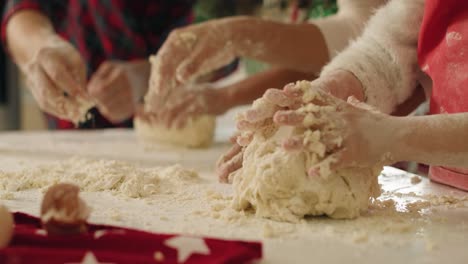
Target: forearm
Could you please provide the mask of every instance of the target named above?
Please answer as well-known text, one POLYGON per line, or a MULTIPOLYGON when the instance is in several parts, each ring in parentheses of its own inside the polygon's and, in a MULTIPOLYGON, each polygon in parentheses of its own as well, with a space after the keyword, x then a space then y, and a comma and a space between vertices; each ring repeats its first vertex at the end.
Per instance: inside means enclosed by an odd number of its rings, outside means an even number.
POLYGON ((394 118, 394 129, 396 137, 393 142, 396 149, 393 151, 397 161, 413 161, 431 165, 450 166, 457 167, 468 168, 468 142, 466 139, 468 128, 468 113, 459 113, 457 114, 444 114, 425 116, 404 117, 394 118))
POLYGON ((289 83, 299 80, 311 80, 315 78, 315 74, 307 73, 281 68, 273 68, 271 69, 251 76, 246 79, 229 86, 222 88, 220 92, 225 93, 224 98, 228 98, 227 102, 227 108, 231 108, 237 106, 249 104, 262 96, 267 89, 272 88, 280 88, 289 83))
POLYGON ((21 11, 11 17, 7 25, 6 31, 7 35, 7 46, 14 59, 19 65, 23 65, 31 60, 38 50, 45 45, 46 45, 51 37, 56 37, 56 33, 50 20, 40 12, 31 10, 24 10, 26 11, 21 11))
POLYGON ((403 0, 393 0, 379 10, 370 20, 366 29, 361 37, 340 54, 328 65, 323 69, 322 76, 340 69, 352 72, 362 84, 365 101, 385 113, 392 113, 395 108, 409 97, 416 86, 416 82, 418 70, 417 59, 417 44, 419 28, 422 20, 424 5, 424 0, 407 1, 403 0))
POLYGON ((232 40, 239 56, 251 58, 277 66, 297 70, 295 71, 318 73, 321 69, 329 60, 327 47, 321 32, 316 25, 308 23, 300 24, 292 24, 282 23, 250 17, 238 17, 225 20, 232 32, 236 32, 232 40))

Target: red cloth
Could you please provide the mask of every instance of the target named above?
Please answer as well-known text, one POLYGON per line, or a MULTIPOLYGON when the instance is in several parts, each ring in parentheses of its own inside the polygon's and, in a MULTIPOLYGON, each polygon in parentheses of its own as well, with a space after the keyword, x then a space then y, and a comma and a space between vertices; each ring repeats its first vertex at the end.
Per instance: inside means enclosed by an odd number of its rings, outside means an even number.
MULTIPOLYGON (((430 106, 430 114, 453 113, 468 112, 468 61, 468 1, 464 0, 427 0, 425 4, 425 11, 422 26, 419 37, 418 48, 418 57, 420 66, 424 72, 430 76, 433 82, 430 106)), ((432 167, 429 172, 429 176, 432 180, 468 191, 468 170, 456 168, 432 167)))
POLYGON ((262 257, 262 243, 254 242, 235 241, 164 234, 157 234, 117 227, 101 225, 89 225, 89 232, 83 235, 63 236, 48 236, 43 232, 39 219, 22 213, 15 213, 15 232, 9 247, 0 251, 0 264, 32 264, 45 263, 49 264, 60 263, 152 263, 202 263, 206 264, 215 263, 250 263, 262 257))

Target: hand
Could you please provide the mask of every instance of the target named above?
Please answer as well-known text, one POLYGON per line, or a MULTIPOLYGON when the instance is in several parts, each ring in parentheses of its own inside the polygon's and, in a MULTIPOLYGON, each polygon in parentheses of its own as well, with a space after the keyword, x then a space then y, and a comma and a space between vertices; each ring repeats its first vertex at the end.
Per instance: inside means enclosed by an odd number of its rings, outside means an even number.
POLYGON ((85 92, 86 74, 86 67, 78 51, 70 44, 59 37, 54 35, 47 40, 43 46, 39 48, 33 57, 30 61, 20 66, 25 74, 31 91, 39 106, 44 111, 60 118, 74 121, 75 123, 83 119, 86 112, 93 104, 89 97, 85 92))
POLYGON ((208 84, 204 84, 202 85, 194 86, 188 89, 182 89, 172 94, 168 100, 170 102, 160 110, 158 111, 157 115, 162 122, 168 127, 172 127, 174 124, 178 129, 184 126, 189 118, 205 114, 210 115, 221 115, 229 109, 229 102, 228 94, 222 89, 213 88, 208 84))
MULTIPOLYGON (((291 112, 281 112, 275 119, 276 123, 296 125, 302 121, 302 116, 292 114, 296 110, 310 102, 310 95, 317 91, 324 91, 335 95, 340 98, 356 95, 363 99, 362 88, 360 82, 349 72, 339 70, 325 77, 320 78, 313 82, 304 81, 297 84, 288 84, 282 90, 276 89, 270 89, 266 91, 262 98, 255 101, 250 109, 238 116, 237 127, 241 133, 237 141, 240 141, 242 146, 247 146, 252 138, 252 134, 269 125, 278 111, 293 111, 291 112)), ((242 161, 238 161, 240 155, 236 155, 243 150, 234 144, 231 150, 220 159, 217 166, 217 174, 221 181, 227 181, 228 176, 234 171, 241 167, 242 161)), ((288 144, 292 147, 296 146, 296 148, 303 147, 298 143, 301 139, 290 139, 288 144)))
MULTIPOLYGON (((134 104, 137 99, 138 95, 142 95, 146 90, 148 80, 149 70, 142 70, 141 62, 132 62, 106 61, 101 64, 96 72, 92 76, 87 87, 89 94, 96 100, 98 109, 101 113, 112 122, 116 123, 121 122, 131 117, 134 113, 134 104)), ((150 67, 148 63, 144 62, 146 69, 150 67)))
POLYGON ((147 111, 156 112, 161 105, 167 100, 167 96, 177 88, 193 83, 201 76, 228 64, 235 59, 238 54, 236 44, 234 40, 236 32, 233 31, 230 25, 237 18, 226 18, 207 22, 173 30, 168 37, 156 56, 151 59, 153 66, 152 73, 150 79, 150 89, 145 99, 147 111))
POLYGON ((294 126, 305 132, 285 140, 282 146, 288 151, 307 150, 317 152, 316 140, 312 141, 307 140, 313 131, 320 131, 320 142, 325 145, 324 152, 318 155, 325 157, 320 163, 309 169, 309 175, 313 176, 319 174, 323 164, 327 164, 332 171, 348 167, 371 167, 392 164, 396 160, 391 153, 395 153, 392 148, 396 143, 394 139, 395 130, 398 129, 393 118, 378 111, 352 97, 346 102, 320 91, 316 91, 310 102, 297 110, 278 111, 274 116, 274 122, 281 126, 285 125, 294 126))
POLYGON ((352 95, 362 101, 365 98, 361 84, 352 73, 343 70, 339 70, 326 76, 321 77, 312 82, 305 81, 298 84, 291 83, 285 86, 282 90, 274 89, 270 89, 266 91, 262 98, 254 102, 253 106, 243 114, 238 122, 238 130, 255 130, 267 119, 271 119, 276 112, 280 110, 294 110, 306 103, 308 99, 306 98, 308 93, 312 93, 317 90, 322 90, 338 98, 345 100, 352 95))

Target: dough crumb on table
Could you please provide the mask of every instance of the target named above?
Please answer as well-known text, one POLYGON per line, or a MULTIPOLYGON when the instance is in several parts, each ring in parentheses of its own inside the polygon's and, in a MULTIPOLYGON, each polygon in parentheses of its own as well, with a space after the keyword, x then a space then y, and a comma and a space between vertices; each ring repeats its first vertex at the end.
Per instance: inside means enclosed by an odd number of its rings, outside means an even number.
POLYGON ((421 182, 422 180, 420 176, 415 175, 411 177, 411 183, 413 184, 417 184, 421 182))

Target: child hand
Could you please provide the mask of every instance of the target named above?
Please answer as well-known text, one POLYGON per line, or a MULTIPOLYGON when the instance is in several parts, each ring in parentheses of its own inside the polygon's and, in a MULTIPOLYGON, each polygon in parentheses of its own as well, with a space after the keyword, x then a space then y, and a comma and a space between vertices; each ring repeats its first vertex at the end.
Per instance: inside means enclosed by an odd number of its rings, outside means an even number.
MULTIPOLYGON (((392 117, 379 112, 352 97, 346 102, 322 92, 317 92, 311 103, 295 110, 278 111, 274 117, 274 122, 280 126, 289 125, 306 131, 300 136, 286 139, 283 143, 283 147, 288 151, 306 150, 315 147, 306 139, 310 132, 320 130, 320 140, 326 147, 324 155, 326 156, 322 163, 330 163, 330 169, 335 170, 348 167, 372 167, 378 165, 386 165, 394 162, 393 147, 398 143, 393 140, 397 128, 392 117)), ((309 174, 314 176, 318 173, 321 163, 320 163, 309 169, 309 174)))

